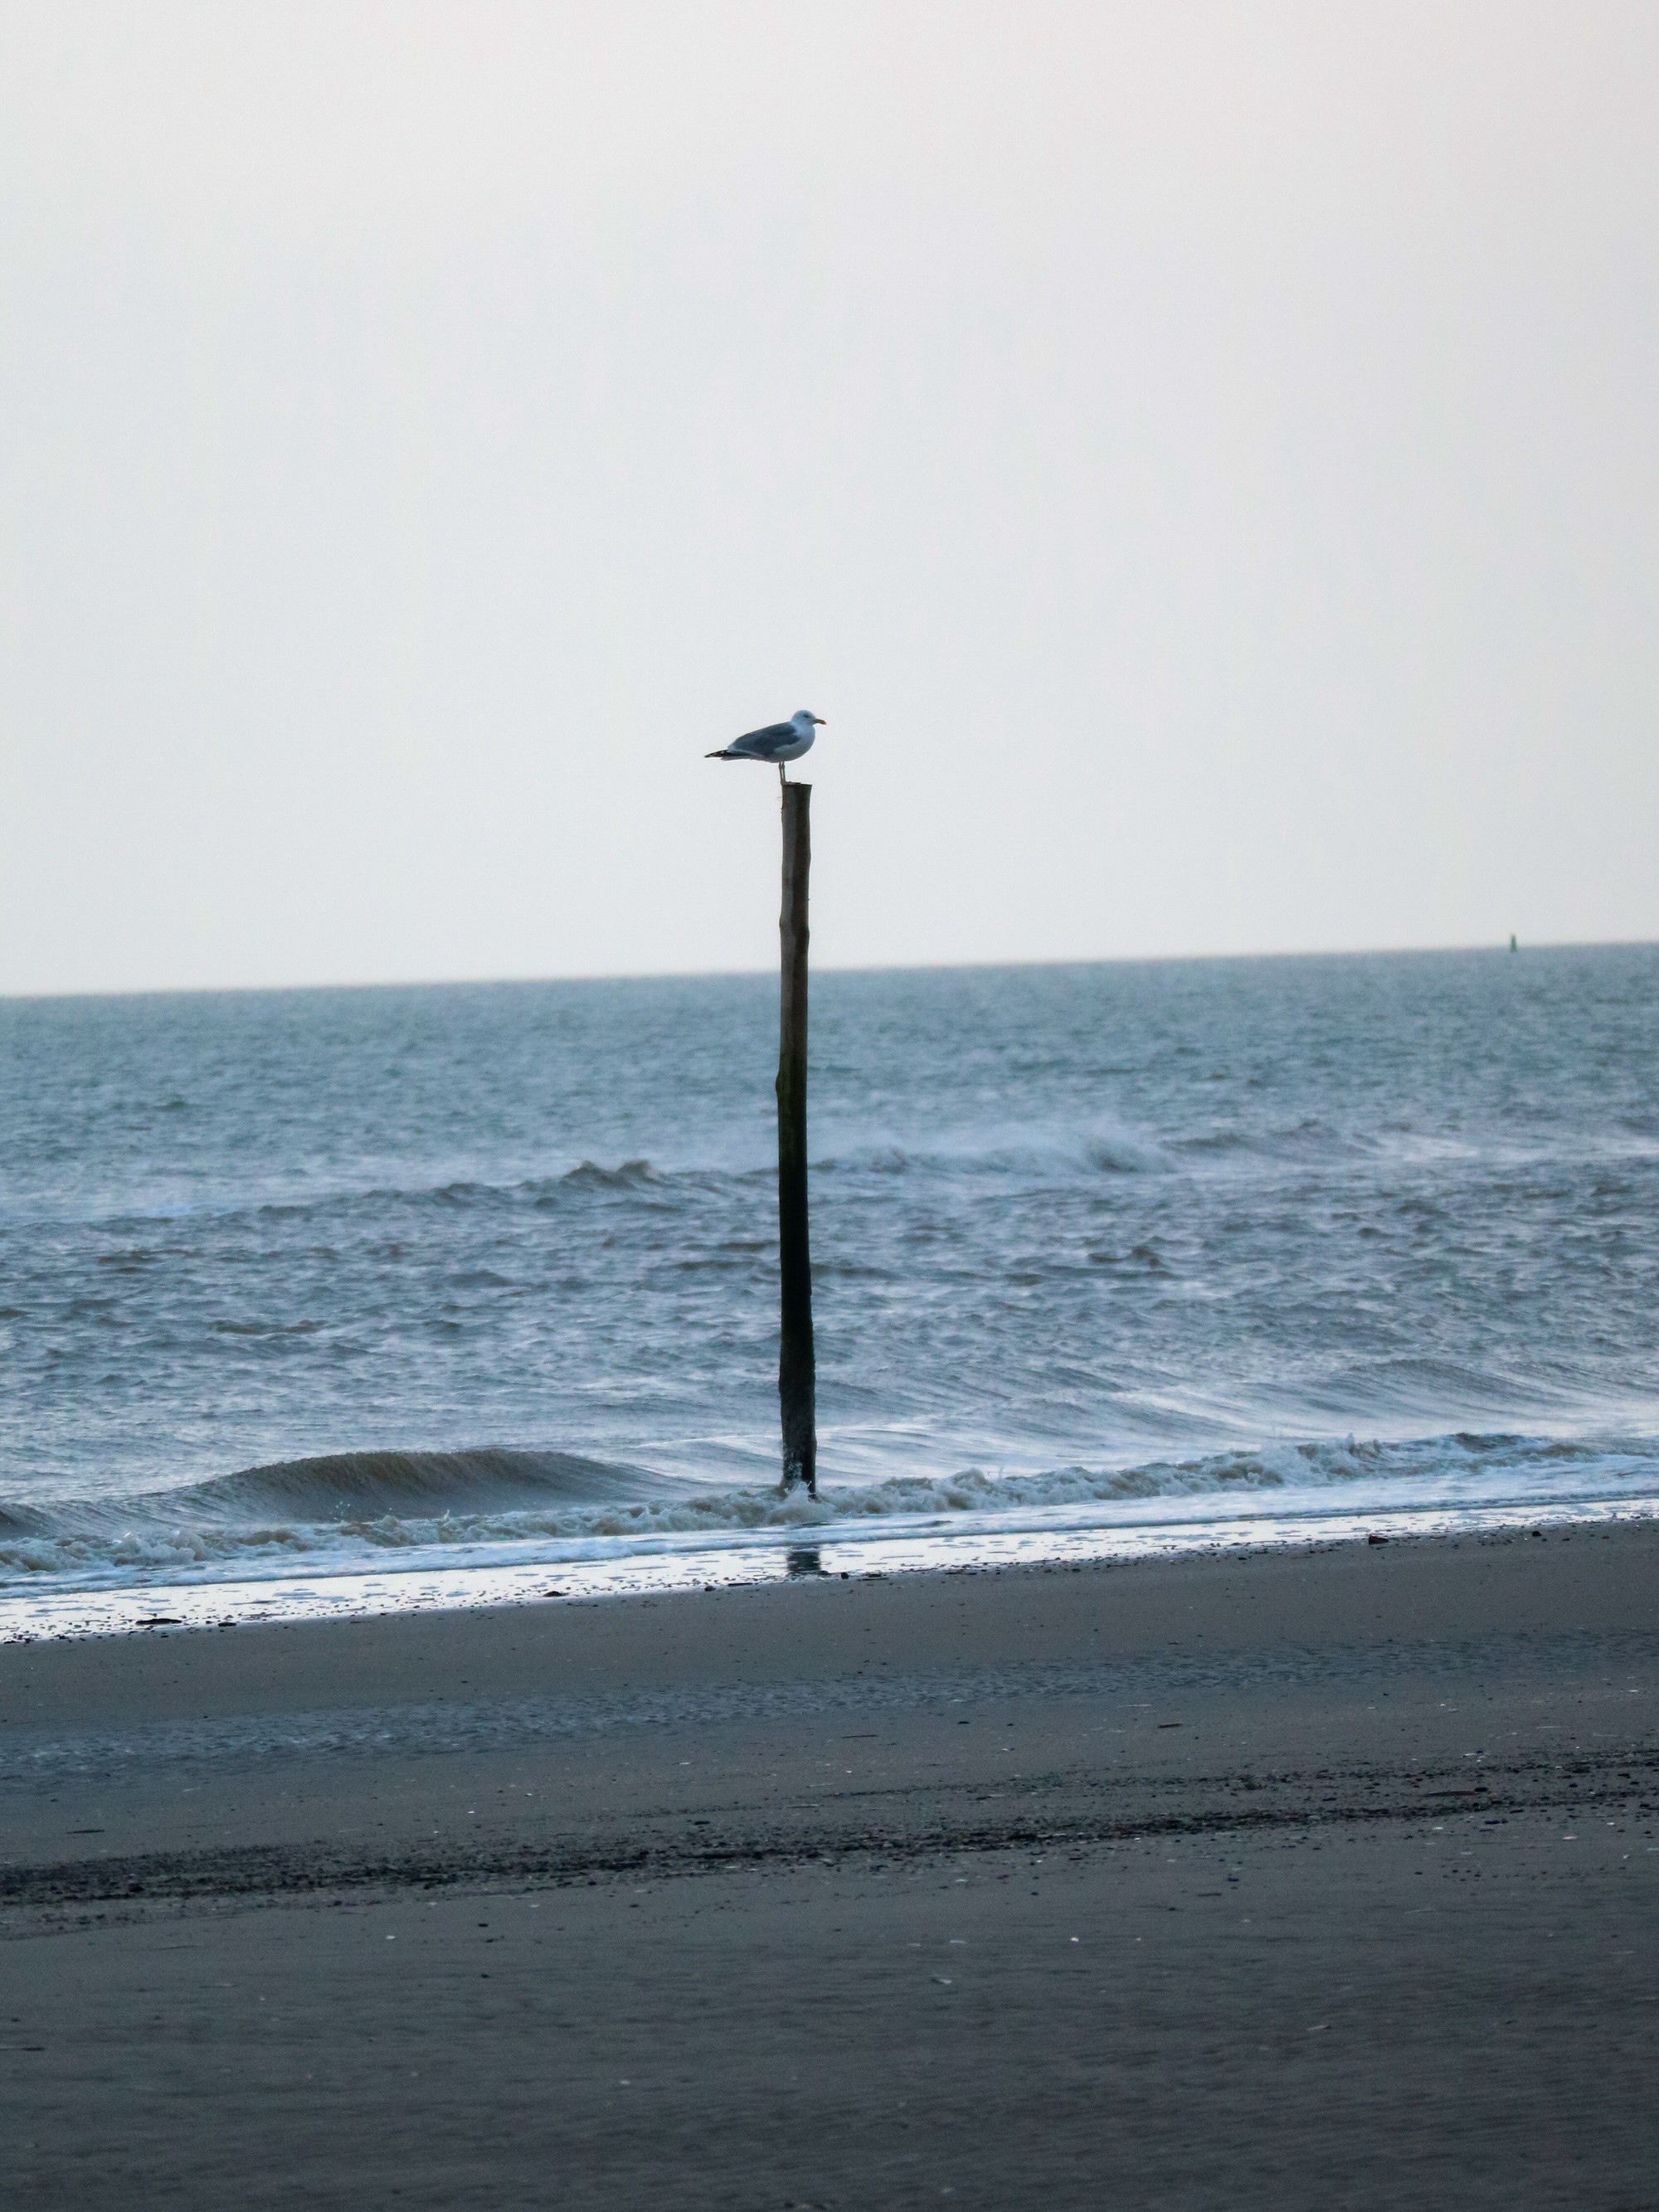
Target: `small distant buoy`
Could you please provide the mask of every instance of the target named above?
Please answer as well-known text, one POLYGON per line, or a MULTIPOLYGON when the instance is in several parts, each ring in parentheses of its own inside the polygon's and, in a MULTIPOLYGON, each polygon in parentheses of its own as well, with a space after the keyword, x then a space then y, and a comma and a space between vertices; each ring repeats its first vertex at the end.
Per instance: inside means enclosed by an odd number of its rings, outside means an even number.
POLYGON ((1511 933, 1509 942, 1509 950, 1512 954, 1519 951, 1516 933, 1511 933))

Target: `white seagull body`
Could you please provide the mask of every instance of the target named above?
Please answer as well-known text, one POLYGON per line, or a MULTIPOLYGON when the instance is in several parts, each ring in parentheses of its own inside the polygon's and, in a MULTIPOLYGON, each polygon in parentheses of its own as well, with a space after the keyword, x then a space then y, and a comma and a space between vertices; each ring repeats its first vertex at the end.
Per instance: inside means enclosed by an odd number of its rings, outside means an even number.
POLYGON ((778 766, 781 782, 787 781, 783 775, 784 763, 802 757, 814 744, 816 728, 823 720, 805 709, 797 711, 789 720, 747 732, 726 746, 705 757, 726 760, 752 760, 778 766))

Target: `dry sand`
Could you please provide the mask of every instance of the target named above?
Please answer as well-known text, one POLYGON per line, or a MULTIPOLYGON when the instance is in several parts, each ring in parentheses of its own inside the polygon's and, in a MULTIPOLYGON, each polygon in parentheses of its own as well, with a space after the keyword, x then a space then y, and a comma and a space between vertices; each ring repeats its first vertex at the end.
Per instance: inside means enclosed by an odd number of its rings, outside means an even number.
POLYGON ((1546 2207, 1628 2212, 1659 2203, 1659 1528, 1619 1529, 1103 1567, 787 1585, 720 1594, 9 1647, 0 1654, 0 2167, 9 2207, 418 2206, 1546 2207))

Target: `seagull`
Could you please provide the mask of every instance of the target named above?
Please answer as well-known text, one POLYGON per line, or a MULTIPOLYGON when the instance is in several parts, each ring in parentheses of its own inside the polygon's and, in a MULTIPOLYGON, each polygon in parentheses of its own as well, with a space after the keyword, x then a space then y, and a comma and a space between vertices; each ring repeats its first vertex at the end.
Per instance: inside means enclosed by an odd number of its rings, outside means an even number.
POLYGON ((824 719, 801 708, 787 720, 754 730, 740 737, 726 747, 708 754, 706 757, 729 760, 754 760, 777 765, 781 785, 787 782, 783 763, 801 757, 814 743, 815 729, 824 719))

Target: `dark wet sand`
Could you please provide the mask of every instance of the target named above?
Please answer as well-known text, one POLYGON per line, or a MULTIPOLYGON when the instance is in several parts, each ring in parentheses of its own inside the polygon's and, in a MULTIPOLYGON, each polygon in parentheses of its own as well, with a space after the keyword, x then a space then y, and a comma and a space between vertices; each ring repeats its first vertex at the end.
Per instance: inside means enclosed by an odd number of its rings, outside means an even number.
POLYGON ((1659 2206, 1659 1528, 979 1576, 798 1583, 744 1592, 0 1649, 0 2119, 9 2206, 677 2206, 1644 2207, 1659 2206))

